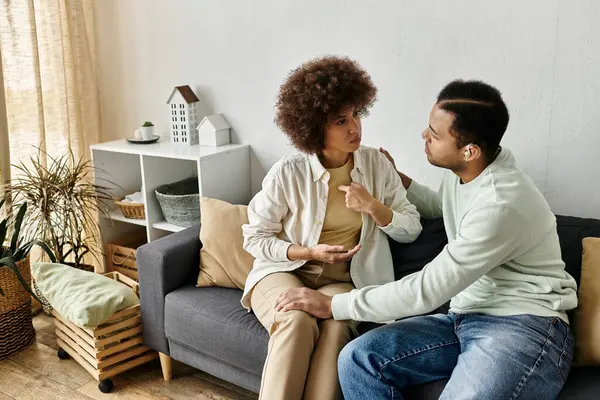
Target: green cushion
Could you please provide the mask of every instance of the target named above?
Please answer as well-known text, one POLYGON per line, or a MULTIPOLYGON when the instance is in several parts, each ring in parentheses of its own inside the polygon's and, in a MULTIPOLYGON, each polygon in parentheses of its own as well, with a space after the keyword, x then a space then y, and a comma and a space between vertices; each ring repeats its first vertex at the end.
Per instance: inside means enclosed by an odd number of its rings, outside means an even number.
POLYGON ((131 306, 139 304, 139 300, 133 290, 125 285, 102 275, 76 269, 66 265, 55 263, 36 262, 32 264, 32 274, 40 291, 54 309, 63 317, 79 326, 86 327, 95 327, 110 317, 116 312, 131 306))

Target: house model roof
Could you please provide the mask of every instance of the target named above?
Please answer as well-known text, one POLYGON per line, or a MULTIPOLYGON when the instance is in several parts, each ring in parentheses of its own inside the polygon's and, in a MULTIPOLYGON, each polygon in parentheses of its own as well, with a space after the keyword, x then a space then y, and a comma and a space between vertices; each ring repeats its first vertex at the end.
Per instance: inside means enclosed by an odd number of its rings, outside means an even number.
POLYGON ((203 118, 203 119, 200 123, 197 128, 198 130, 203 124, 207 123, 211 125, 216 130, 227 129, 231 128, 231 126, 223 114, 213 114, 215 115, 210 115, 203 118))
POLYGON ((167 103, 170 103, 174 95, 177 91, 181 94, 185 101, 189 104, 194 103, 199 101, 198 97, 195 94, 191 88, 187 85, 183 86, 178 86, 174 88, 171 94, 168 99, 167 103))

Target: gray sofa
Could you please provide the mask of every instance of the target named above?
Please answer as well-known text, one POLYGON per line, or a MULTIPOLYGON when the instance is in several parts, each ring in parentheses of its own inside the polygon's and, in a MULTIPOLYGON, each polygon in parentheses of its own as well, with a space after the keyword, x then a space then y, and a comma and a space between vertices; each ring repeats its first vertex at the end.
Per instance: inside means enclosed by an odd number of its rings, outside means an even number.
MULTIPOLYGON (((200 247, 198 225, 168 236, 140 247, 137 252, 139 272, 141 307, 145 343, 152 348, 179 361, 254 392, 258 392, 263 364, 267 353, 268 334, 252 313, 249 313, 240 306, 241 291, 227 288, 196 288, 195 284, 198 273, 200 247)), ((418 240, 411 244, 399 244, 390 240, 396 276, 399 278, 420 269, 436 255, 447 242, 442 220, 423 220, 424 230, 418 240)), ((581 238, 588 236, 600 237, 600 220, 558 216, 557 221, 563 256, 568 272, 579 282, 581 267, 581 238)), ((571 372, 560 399, 600 399, 600 367, 575 367, 571 372)), ((437 399, 443 389, 445 380, 405 389, 407 399, 437 399)), ((374 324, 361 324, 362 331, 373 328, 374 324)))

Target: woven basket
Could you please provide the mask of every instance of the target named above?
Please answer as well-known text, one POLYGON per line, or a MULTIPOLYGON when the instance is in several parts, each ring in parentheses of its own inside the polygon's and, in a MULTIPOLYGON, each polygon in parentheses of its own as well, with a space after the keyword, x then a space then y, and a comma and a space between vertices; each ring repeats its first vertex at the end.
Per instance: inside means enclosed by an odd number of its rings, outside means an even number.
POLYGON ((144 203, 125 203, 121 201, 125 199, 115 201, 115 203, 120 209, 124 216, 124 217, 132 219, 145 219, 144 203))
POLYGON ((171 224, 183 227, 190 227, 200 223, 200 199, 198 182, 198 178, 194 177, 177 182, 159 187, 155 190, 156 196, 166 221, 171 224))
MULTIPOLYGON (((31 296, 22 286, 13 271, 8 268, 0 268, 0 287, 3 288, 5 296, 0 296, 0 360, 11 356, 23 350, 32 344, 35 340, 35 331, 32 323, 31 308, 31 296)), ((24 280, 28 283, 31 279, 31 272, 30 268, 29 257, 17 263, 17 267, 24 280)))

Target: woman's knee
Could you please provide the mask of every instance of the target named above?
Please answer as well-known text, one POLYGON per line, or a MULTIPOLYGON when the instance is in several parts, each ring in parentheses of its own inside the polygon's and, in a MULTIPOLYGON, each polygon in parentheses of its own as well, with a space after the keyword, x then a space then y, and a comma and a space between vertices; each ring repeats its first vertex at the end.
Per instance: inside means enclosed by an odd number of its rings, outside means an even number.
POLYGON ((318 333, 317 319, 304 311, 294 310, 285 312, 279 312, 276 316, 277 328, 278 330, 285 329, 291 329, 300 333, 318 333))
POLYGON ((339 321, 332 319, 328 319, 320 322, 319 325, 319 329, 321 337, 339 338, 346 341, 344 342, 349 342, 352 337, 353 330, 351 325, 352 321, 339 321))

